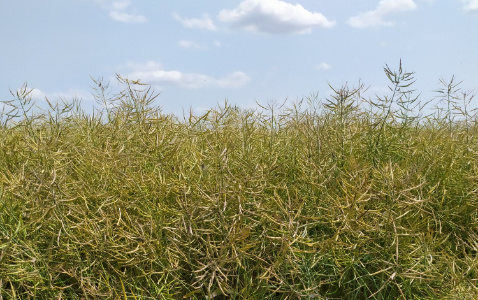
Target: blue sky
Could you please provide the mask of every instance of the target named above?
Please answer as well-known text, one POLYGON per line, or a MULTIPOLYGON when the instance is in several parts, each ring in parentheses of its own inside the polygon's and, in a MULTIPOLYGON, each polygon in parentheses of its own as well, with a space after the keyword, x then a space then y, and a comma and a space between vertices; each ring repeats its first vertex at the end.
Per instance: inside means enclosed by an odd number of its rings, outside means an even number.
POLYGON ((360 80, 368 86, 371 94, 387 95, 387 80, 382 69, 386 62, 392 69, 396 69, 401 58, 405 70, 416 72, 416 87, 422 94, 422 100, 427 100, 434 96, 432 91, 438 89, 440 77, 449 80, 453 74, 466 90, 478 90, 478 0, 360 0, 300 0, 290 1, 268 0, 150 1, 116 0, 22 0, 20 1, 0 1, 0 100, 12 100, 9 90, 17 90, 25 82, 36 91, 32 93, 40 106, 46 96, 49 100, 80 98, 86 110, 96 104, 92 96, 92 78, 103 78, 115 86, 115 74, 153 85, 160 94, 156 101, 165 112, 179 114, 192 108, 199 111, 215 106, 225 100, 243 107, 252 107, 257 103, 294 101, 318 92, 320 97, 326 97, 330 91, 328 83, 336 88, 348 82, 352 86, 360 80))

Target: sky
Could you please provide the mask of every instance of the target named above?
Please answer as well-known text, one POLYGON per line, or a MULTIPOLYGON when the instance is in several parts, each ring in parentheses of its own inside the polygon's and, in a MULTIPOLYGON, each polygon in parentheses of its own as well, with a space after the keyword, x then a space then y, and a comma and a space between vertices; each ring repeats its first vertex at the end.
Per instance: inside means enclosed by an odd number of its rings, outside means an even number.
POLYGON ((164 112, 178 115, 191 110, 199 112, 228 102, 245 108, 272 103, 293 102, 318 94, 320 98, 327 98, 331 91, 330 85, 335 88, 358 85, 359 80, 369 88, 370 97, 387 95, 388 80, 382 69, 386 64, 396 71, 401 59, 403 70, 415 73, 415 86, 424 101, 437 96, 433 91, 440 88, 440 79, 462 81, 461 87, 466 91, 478 90, 478 0, 285 0, 136 1, 132 0, 0 0, 0 101, 14 99, 9 91, 16 91, 25 83, 34 90, 31 94, 39 107, 45 104, 45 97, 52 101, 79 98, 86 111, 98 106, 92 94, 94 84, 92 80, 101 78, 114 89, 118 88, 115 78, 116 74, 151 85, 160 94, 155 102, 164 112))

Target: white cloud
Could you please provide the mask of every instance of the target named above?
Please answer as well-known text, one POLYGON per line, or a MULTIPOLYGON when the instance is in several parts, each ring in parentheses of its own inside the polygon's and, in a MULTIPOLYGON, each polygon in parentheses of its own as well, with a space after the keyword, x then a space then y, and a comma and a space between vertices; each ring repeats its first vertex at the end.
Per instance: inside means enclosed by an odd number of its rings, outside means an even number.
POLYGON ((203 50, 207 49, 207 47, 199 44, 192 41, 186 40, 180 40, 178 43, 178 44, 181 48, 188 49, 203 50))
POLYGON ((111 4, 113 10, 122 10, 127 8, 131 3, 131 1, 127 0, 123 0, 125 1, 113 1, 111 4))
POLYGON ((288 34, 292 33, 303 34, 310 33, 313 27, 320 27, 327 28, 335 26, 335 21, 329 21, 325 16, 320 13, 309 11, 299 4, 293 5, 283 1, 277 0, 243 0, 236 9, 228 10, 221 10, 219 13, 219 19, 223 22, 231 23, 232 26, 242 28, 249 31, 278 34, 288 34))
POLYGON ((238 88, 246 84, 250 81, 250 78, 244 72, 236 71, 235 71, 224 78, 215 80, 215 85, 222 88, 238 88))
POLYGON ((115 7, 125 8, 125 7, 129 6, 131 1, 129 0, 91 0, 91 1, 96 3, 106 9, 115 9, 115 7))
POLYGON ((121 22, 130 23, 142 23, 147 21, 146 17, 145 17, 141 15, 135 15, 121 12, 113 11, 111 13, 110 11, 110 16, 113 20, 121 22))
POLYGON ((317 68, 315 69, 320 70, 330 70, 331 68, 332 67, 328 64, 324 62, 323 62, 315 67, 317 68))
POLYGON ((462 0, 463 3, 464 1, 464 7, 465 11, 474 12, 478 12, 478 0, 462 0))
POLYGON ((144 16, 139 14, 135 14, 124 12, 129 8, 131 4, 131 0, 93 0, 105 9, 109 11, 109 17, 115 21, 130 23, 142 23, 147 21, 147 18, 144 16))
MULTIPOLYGON (((210 49, 209 48, 208 44, 204 43, 198 43, 193 41, 187 40, 181 40, 179 41, 178 42, 178 46, 184 49, 204 50, 210 49)), ((221 47, 222 45, 223 44, 219 41, 216 40, 211 43, 211 46, 217 47, 221 47)))
POLYGON ((214 31, 217 30, 217 29, 212 20, 207 14, 203 14, 201 18, 183 18, 177 14, 175 13, 174 12, 173 16, 176 20, 182 23, 184 27, 188 28, 192 28, 203 29, 214 31))
POLYGON ((386 21, 382 18, 391 13, 415 10, 417 7, 416 3, 412 0, 381 0, 375 10, 369 11, 350 18, 348 21, 349 24, 354 27, 361 28, 379 26, 390 26, 394 25, 394 22, 386 21))
POLYGON ((164 70, 161 65, 153 61, 150 61, 144 64, 132 63, 128 63, 128 67, 133 70, 126 76, 133 80, 140 80, 152 84, 156 84, 162 86, 169 85, 176 86, 187 89, 197 89, 212 86, 212 87, 229 88, 238 88, 247 84, 251 79, 243 72, 237 71, 230 74, 223 78, 217 79, 208 75, 193 73, 186 73, 175 70, 164 70))
POLYGON ((47 97, 50 102, 54 102, 61 99, 65 100, 67 102, 71 102, 72 99, 77 99, 89 101, 95 100, 94 99, 91 93, 87 91, 79 89, 71 89, 65 92, 55 92, 47 93, 39 89, 34 88, 31 93, 32 99, 39 100, 43 100, 47 97))

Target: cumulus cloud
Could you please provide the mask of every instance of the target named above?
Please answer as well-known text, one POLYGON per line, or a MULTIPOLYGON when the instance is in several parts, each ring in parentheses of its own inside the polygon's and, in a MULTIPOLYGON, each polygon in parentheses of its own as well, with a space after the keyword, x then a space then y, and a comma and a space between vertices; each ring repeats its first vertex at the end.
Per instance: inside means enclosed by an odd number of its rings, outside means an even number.
POLYGON ((121 1, 113 1, 111 2, 111 6, 113 10, 122 10, 127 8, 131 3, 132 2, 128 0, 125 0, 121 1))
POLYGON ((465 11, 473 12, 478 13, 478 0, 462 0, 463 3, 464 1, 464 7, 465 11))
POLYGON ((73 99, 77 99, 89 101, 95 100, 94 99, 91 93, 87 91, 79 89, 71 89, 65 92, 53 92, 47 93, 39 89, 34 88, 31 93, 32 99, 39 100, 44 100, 46 97, 50 101, 54 101, 62 99, 68 102, 73 99))
POLYGON ((177 14, 175 13, 174 12, 173 16, 177 21, 181 22, 184 27, 189 28, 204 29, 213 31, 217 30, 217 29, 212 20, 207 14, 203 14, 201 18, 183 18, 177 14))
POLYGON ((230 74, 223 78, 218 79, 204 74, 191 73, 187 73, 176 70, 164 70, 161 64, 153 61, 148 62, 143 64, 133 63, 129 63, 128 66, 132 71, 126 76, 133 80, 140 80, 152 84, 156 84, 162 86, 176 86, 187 89, 197 89, 207 87, 234 88, 238 88, 247 84, 251 79, 243 72, 237 71, 230 74))
POLYGON ((187 40, 181 40, 179 41, 178 42, 178 46, 184 49, 202 50, 206 50, 210 48, 210 46, 219 47, 223 46, 221 42, 216 40, 210 43, 198 43, 193 41, 187 40))
POLYGON ((182 48, 187 49, 204 50, 208 48, 204 46, 199 44, 192 41, 186 40, 180 40, 178 43, 178 45, 182 48))
POLYGON ((137 15, 120 12, 115 11, 111 11, 113 12, 110 12, 110 16, 113 20, 121 22, 130 23, 141 23, 146 22, 147 18, 141 15, 137 15))
POLYGON ((332 67, 328 64, 324 62, 323 62, 318 65, 316 67, 317 70, 330 70, 331 68, 332 67))
POLYGON ((222 88, 238 88, 246 84, 250 81, 250 78, 243 72, 239 71, 235 71, 224 78, 215 80, 214 84, 222 88))
POLYGON ((350 18, 347 22, 352 26, 358 28, 372 27, 379 26, 391 26, 395 23, 391 21, 385 21, 384 18, 386 15, 397 12, 401 12, 406 11, 415 10, 417 7, 416 3, 412 0, 381 0, 378 5, 376 9, 358 15, 350 18))
POLYGON ((220 21, 229 23, 234 27, 236 27, 251 31, 276 34, 303 34, 310 33, 313 27, 329 28, 335 26, 335 21, 330 21, 321 13, 309 11, 299 4, 294 5, 280 0, 244 0, 235 8, 231 10, 221 10, 218 17, 220 21))
POLYGON ((109 17, 115 21, 127 23, 142 23, 147 21, 147 18, 143 15, 131 13, 126 12, 129 8, 131 4, 131 0, 93 0, 105 9, 109 11, 109 17))

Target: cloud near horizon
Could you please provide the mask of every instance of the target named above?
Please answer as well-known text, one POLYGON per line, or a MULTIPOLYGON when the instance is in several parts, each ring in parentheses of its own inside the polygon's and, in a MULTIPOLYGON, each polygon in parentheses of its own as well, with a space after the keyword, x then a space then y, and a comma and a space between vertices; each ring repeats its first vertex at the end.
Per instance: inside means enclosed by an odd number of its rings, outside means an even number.
POLYGON ((468 12, 471 12, 478 13, 478 0, 462 0, 463 3, 464 1, 464 10, 468 12))
POLYGON ((126 23, 143 23, 147 21, 147 18, 141 15, 138 15, 130 14, 122 12, 112 11, 109 15, 113 20, 126 23))
POLYGON ((212 20, 209 16, 208 14, 203 14, 201 18, 183 18, 179 15, 177 13, 173 13, 173 17, 183 25, 184 27, 189 28, 204 29, 212 31, 216 31, 217 29, 212 20))
POLYGON ((320 13, 309 11, 299 4, 294 5, 280 0, 243 0, 236 8, 229 10, 225 9, 220 11, 218 15, 219 20, 225 23, 229 23, 233 27, 240 28, 248 31, 259 32, 269 34, 306 34, 311 32, 314 27, 329 28, 335 26, 336 22, 328 20, 325 16, 320 13))
POLYGON ((359 15, 349 18, 348 23, 351 27, 361 28, 381 26, 393 26, 395 23, 391 21, 385 21, 384 17, 389 14, 399 12, 409 11, 417 9, 417 4, 412 0, 381 0, 375 10, 368 11, 364 13, 360 13, 359 15))
POLYGON ((332 67, 328 64, 324 62, 321 63, 315 67, 315 69, 320 70, 330 70, 332 67))
POLYGON ((202 50, 206 50, 207 48, 208 47, 189 40, 181 40, 177 42, 179 46, 180 47, 184 49, 189 49, 202 50))
POLYGON ((112 20, 125 23, 143 23, 147 21, 147 19, 145 16, 138 14, 132 14, 125 11, 131 6, 131 0, 94 0, 94 2, 98 3, 100 6, 109 11, 109 15, 112 20))
POLYGON ((186 73, 176 70, 164 70, 160 63, 150 61, 143 64, 140 64, 132 62, 128 63, 128 66, 132 71, 126 75, 131 79, 162 86, 177 86, 186 89, 198 89, 212 86, 222 88, 238 88, 247 84, 250 80, 249 76, 245 73, 240 71, 236 71, 229 74, 223 78, 215 78, 207 75, 194 73, 186 73))
POLYGON ((45 100, 46 97, 53 105, 56 101, 65 100, 68 104, 74 99, 78 99, 84 101, 94 101, 94 98, 91 92, 86 91, 81 89, 71 89, 65 92, 52 92, 48 93, 41 90, 37 88, 33 88, 30 95, 31 95, 32 99, 39 100, 45 100))

